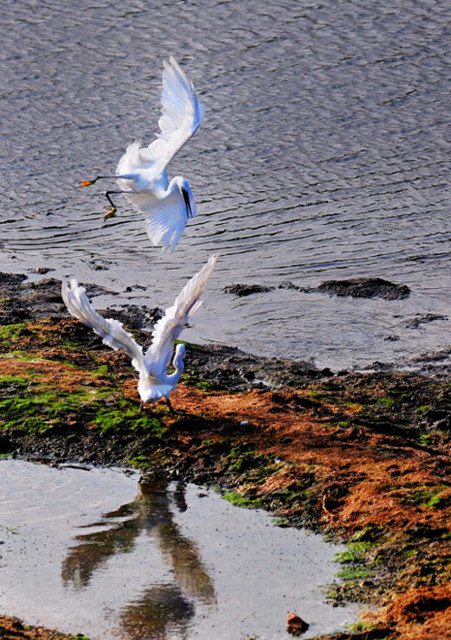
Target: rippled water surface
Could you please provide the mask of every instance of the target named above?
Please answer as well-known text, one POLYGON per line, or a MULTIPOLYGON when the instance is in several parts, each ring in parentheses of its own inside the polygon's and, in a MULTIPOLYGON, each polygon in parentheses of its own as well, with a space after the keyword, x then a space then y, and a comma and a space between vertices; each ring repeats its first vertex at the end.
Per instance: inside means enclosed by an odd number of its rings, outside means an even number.
POLYGON ((236 345, 253 352, 316 359, 317 364, 333 366, 364 365, 376 359, 392 361, 447 346, 450 308, 449 139, 449 5, 435 0, 314 1, 280 2, 206 0, 146 2, 139 0, 105 2, 29 0, 0 0, 2 39, 0 65, 2 75, 1 110, 0 269, 31 273, 35 267, 52 267, 55 278, 70 273, 83 282, 100 282, 118 294, 114 303, 134 302, 164 307, 213 251, 222 254, 205 300, 206 306, 185 338, 236 345), (100 185, 79 191, 76 184, 101 172, 112 173, 127 144, 137 137, 147 144, 153 139, 159 110, 162 58, 173 53, 195 84, 207 111, 203 124, 170 167, 170 176, 181 173, 189 180, 198 201, 198 217, 191 221, 175 253, 168 256, 149 244, 141 216, 122 200, 119 217, 102 224, 105 202, 100 185), (315 286, 326 279, 376 275, 411 287, 411 298, 397 302, 351 300, 276 288, 287 279, 299 286, 315 286), (267 293, 240 298, 222 292, 225 286, 236 282, 276 287, 267 293), (427 314, 440 317, 429 323, 413 322, 427 314))
POLYGON ((290 638, 285 629, 287 612, 295 610, 312 625, 304 637, 341 628, 357 619, 357 607, 336 608, 324 603, 324 595, 320 586, 332 581, 337 568, 333 561, 334 554, 343 548, 325 543, 320 536, 274 527, 265 513, 234 507, 214 493, 191 486, 180 486, 157 480, 142 493, 138 489, 137 476, 110 469, 51 468, 18 460, 0 460, 0 607, 3 613, 23 617, 29 622, 105 640, 119 638, 134 640, 194 640, 257 637, 261 640, 290 638))

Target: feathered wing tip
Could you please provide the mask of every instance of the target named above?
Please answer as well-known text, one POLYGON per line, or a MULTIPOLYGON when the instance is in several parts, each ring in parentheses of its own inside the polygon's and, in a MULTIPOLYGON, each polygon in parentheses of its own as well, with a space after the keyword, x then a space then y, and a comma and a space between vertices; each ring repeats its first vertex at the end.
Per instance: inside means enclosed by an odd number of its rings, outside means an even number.
MULTIPOLYGON (((142 147, 138 141, 129 146, 119 162, 116 171, 116 175, 132 173, 138 169, 143 169, 153 167, 157 173, 162 172, 170 161, 178 151, 197 130, 204 116, 204 107, 198 101, 193 84, 189 80, 172 55, 168 60, 163 60, 163 83, 161 99, 161 113, 158 123, 160 131, 156 134, 156 138, 146 147, 142 147)), ((120 183, 121 188, 127 189, 126 183, 120 183)))
POLYGON ((145 356, 145 360, 148 364, 157 360, 161 362, 165 368, 168 366, 172 354, 173 344, 180 334, 185 326, 188 320, 200 307, 202 303, 199 299, 205 288, 214 268, 219 254, 215 254, 210 257, 205 265, 201 268, 199 272, 188 281, 176 298, 173 305, 167 309, 164 316, 155 325, 152 342, 145 356))
POLYGON ((176 298, 173 307, 178 308, 178 313, 183 313, 187 318, 195 313, 202 304, 199 299, 204 290, 216 264, 219 254, 215 254, 210 257, 205 265, 201 268, 199 272, 192 277, 183 288, 176 298))
POLYGON ((76 278, 63 279, 61 292, 63 300, 71 315, 81 322, 94 330, 94 332, 100 336, 105 344, 115 350, 121 350, 132 359, 132 364, 137 371, 145 370, 142 348, 129 333, 124 330, 121 322, 113 319, 105 319, 95 310, 86 294, 85 288, 78 285, 76 278))
POLYGON ((146 202, 143 195, 129 197, 130 202, 136 198, 140 210, 146 213, 146 231, 152 243, 156 246, 162 246, 164 251, 173 252, 177 245, 185 229, 189 219, 196 216, 197 210, 194 197, 187 181, 178 175, 170 181, 171 194, 162 200, 153 199, 146 202))
POLYGON ((158 124, 160 130, 157 134, 157 138, 146 148, 140 150, 141 161, 153 164, 159 171, 163 170, 178 151, 197 130, 202 120, 205 110, 198 100, 193 85, 173 57, 171 56, 169 61, 164 61, 162 94, 161 99, 161 113, 158 124))
POLYGON ((186 222, 178 215, 168 216, 165 211, 160 211, 153 215, 149 215, 146 219, 146 231, 150 239, 154 246, 162 246, 164 252, 173 252, 177 245, 186 227, 186 222))
POLYGON ((62 285, 62 297, 65 304, 71 314, 77 319, 86 325, 94 329, 98 334, 100 330, 106 330, 105 326, 106 322, 104 318, 100 316, 93 308, 86 294, 86 289, 78 284, 76 278, 64 279, 62 285))
POLYGON ((173 56, 170 56, 168 60, 163 60, 163 87, 162 104, 164 109, 167 108, 168 112, 162 114, 159 123, 162 131, 167 130, 165 117, 170 115, 171 111, 190 113, 192 133, 196 131, 202 121, 204 114, 204 108, 197 98, 194 86, 173 56))

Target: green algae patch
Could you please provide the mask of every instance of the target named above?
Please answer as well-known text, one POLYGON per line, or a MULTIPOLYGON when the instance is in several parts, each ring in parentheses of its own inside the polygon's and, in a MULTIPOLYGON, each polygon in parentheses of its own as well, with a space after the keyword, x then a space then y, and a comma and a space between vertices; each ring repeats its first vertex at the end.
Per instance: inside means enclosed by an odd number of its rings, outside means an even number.
POLYGON ((28 323, 19 323, 17 324, 13 324, 2 326, 0 326, 0 343, 4 346, 9 346, 13 343, 26 335, 30 335, 30 331, 28 327, 28 323))
POLYGON ((151 431, 154 436, 160 438, 165 433, 166 429, 161 423, 158 418, 151 416, 129 403, 125 407, 123 402, 119 402, 117 407, 107 408, 102 406, 98 408, 95 417, 90 423, 97 426, 104 432, 118 430, 122 430, 134 432, 137 431, 151 431))
POLYGON ((111 395, 107 406, 104 399, 105 391, 97 394, 95 390, 80 388, 68 393, 61 392, 57 389, 44 388, 39 385, 25 386, 25 382, 21 382, 20 392, 0 400, 0 429, 21 431, 31 433, 65 429, 69 430, 82 427, 98 427, 102 432, 123 431, 150 431, 159 438, 165 432, 158 419, 140 411, 138 402, 124 401, 120 396, 115 404, 111 400, 111 395))
MULTIPOLYGON (((0 379, 0 431, 7 432, 22 433, 26 437, 34 434, 55 433, 65 433, 69 434, 85 429, 98 429, 103 433, 151 433, 153 437, 160 438, 165 430, 157 416, 147 411, 141 411, 139 401, 125 396, 123 387, 119 384, 118 377, 107 365, 96 365, 95 370, 87 371, 84 366, 78 366, 73 363, 56 362, 36 353, 32 360, 13 357, 12 353, 2 357, 2 372, 0 379)), ((63 351, 59 354, 62 360, 64 355, 63 351)))
POLYGON ((0 388, 2 392, 0 400, 0 430, 21 430, 27 432, 45 431, 65 422, 68 414, 82 410, 92 401, 93 395, 90 390, 82 386, 75 386, 71 389, 61 389, 59 383, 67 383, 67 372, 61 371, 52 378, 49 375, 50 371, 45 362, 35 359, 33 363, 29 361, 23 362, 11 358, 3 362, 4 368, 15 369, 22 373, 7 373, 0 376, 0 388))
POLYGON ((374 576, 375 572, 375 564, 372 552, 374 551, 375 543, 370 541, 356 541, 349 542, 345 551, 336 554, 335 561, 343 566, 336 575, 343 581, 344 585, 340 586, 340 590, 345 590, 355 586, 360 581, 374 576))
POLYGON ((58 332, 55 324, 49 321, 40 323, 27 322, 0 326, 0 351, 11 351, 20 346, 35 346, 38 350, 51 344, 59 344, 63 345, 64 341, 58 340, 58 332))
POLYGON ((236 471, 242 471, 246 469, 254 468, 255 466, 256 459, 261 457, 251 450, 248 450, 241 445, 237 446, 232 448, 229 454, 230 465, 229 466, 230 469, 236 471))
POLYGON ((261 501, 257 499, 250 499, 243 495, 236 492, 229 492, 221 496, 235 506, 247 508, 260 508, 262 505, 261 501))
POLYGON ((16 391, 25 389, 29 386, 30 382, 29 378, 25 376, 15 375, 0 375, 0 391, 16 391))
POLYGON ((131 464, 145 468, 166 431, 164 420, 167 416, 166 407, 154 406, 141 410, 134 374, 128 358, 103 346, 102 342, 73 321, 42 321, 12 324, 0 327, 0 443, 6 453, 13 450, 19 444, 21 454, 41 455, 47 459, 80 458, 102 464, 131 464))

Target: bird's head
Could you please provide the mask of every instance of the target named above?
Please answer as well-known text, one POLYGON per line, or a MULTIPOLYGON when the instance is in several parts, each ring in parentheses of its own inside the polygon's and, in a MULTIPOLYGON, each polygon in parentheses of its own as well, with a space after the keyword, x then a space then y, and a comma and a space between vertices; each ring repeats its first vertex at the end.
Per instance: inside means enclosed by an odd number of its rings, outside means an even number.
POLYGON ((197 209, 195 199, 187 180, 183 178, 179 178, 178 183, 179 188, 184 200, 186 210, 187 219, 196 217, 197 213, 197 209))

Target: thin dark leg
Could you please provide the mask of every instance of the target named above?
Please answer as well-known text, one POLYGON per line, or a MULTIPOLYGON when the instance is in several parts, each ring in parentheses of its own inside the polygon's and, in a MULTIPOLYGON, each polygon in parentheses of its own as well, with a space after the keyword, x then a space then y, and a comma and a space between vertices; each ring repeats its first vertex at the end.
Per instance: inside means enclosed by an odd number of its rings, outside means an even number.
POLYGON ((175 414, 176 412, 172 405, 170 400, 168 396, 165 396, 169 409, 172 414, 175 414))
POLYGON ((105 196, 109 202, 111 206, 111 208, 104 217, 104 221, 105 221, 111 217, 115 217, 117 209, 114 203, 111 198, 111 195, 124 193, 121 191, 107 191, 106 193, 105 191, 105 196))

